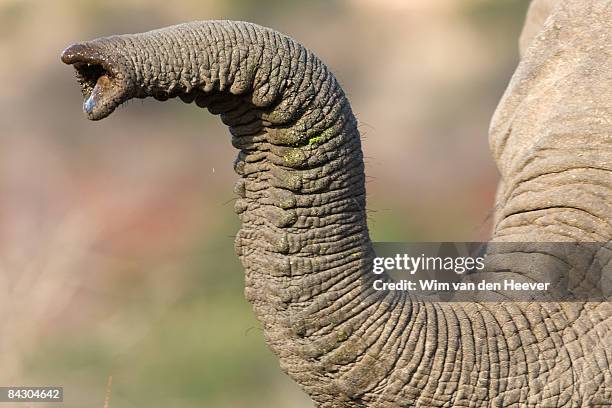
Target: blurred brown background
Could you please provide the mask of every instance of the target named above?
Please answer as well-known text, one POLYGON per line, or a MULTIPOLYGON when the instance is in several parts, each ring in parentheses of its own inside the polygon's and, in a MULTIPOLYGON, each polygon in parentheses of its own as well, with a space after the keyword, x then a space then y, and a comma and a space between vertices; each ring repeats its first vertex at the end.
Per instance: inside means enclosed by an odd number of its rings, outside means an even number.
POLYGON ((279 371, 276 359, 265 346, 260 329, 242 295, 242 270, 233 252, 233 237, 239 226, 232 210, 232 187, 236 178, 231 165, 235 153, 221 121, 196 107, 175 102, 133 101, 102 122, 87 122, 81 110, 81 97, 72 69, 59 63, 60 51, 70 43, 116 33, 139 32, 184 21, 222 18, 248 20, 285 32, 316 52, 333 69, 349 97, 360 123, 367 161, 370 225, 374 239, 387 241, 432 240, 478 240, 487 239, 497 173, 487 150, 488 121, 517 62, 517 41, 527 0, 345 0, 341 1, 227 0, 147 1, 143 0, 55 1, 0 0, 0 375, 0 385, 64 385, 67 407, 103 407, 108 376, 114 376, 110 408, 151 407, 311 407, 299 390, 279 371))

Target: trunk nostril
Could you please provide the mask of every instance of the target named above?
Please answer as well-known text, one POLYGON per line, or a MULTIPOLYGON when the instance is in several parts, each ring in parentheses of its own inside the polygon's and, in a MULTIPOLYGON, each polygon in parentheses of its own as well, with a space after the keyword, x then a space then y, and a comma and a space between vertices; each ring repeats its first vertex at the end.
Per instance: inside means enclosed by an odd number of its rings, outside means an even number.
POLYGON ((89 83, 90 85, 95 86, 98 79, 104 76, 110 76, 109 74, 103 66, 99 64, 84 63, 80 63, 74 65, 78 75, 85 81, 89 83))

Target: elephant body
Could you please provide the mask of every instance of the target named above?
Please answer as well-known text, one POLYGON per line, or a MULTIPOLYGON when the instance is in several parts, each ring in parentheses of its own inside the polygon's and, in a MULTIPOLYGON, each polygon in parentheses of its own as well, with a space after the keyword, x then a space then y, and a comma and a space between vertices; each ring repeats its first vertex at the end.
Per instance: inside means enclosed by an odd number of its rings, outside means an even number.
POLYGON ((546 20, 552 13, 555 7, 560 4, 560 0, 533 0, 530 4, 526 19, 519 40, 519 49, 521 56, 523 56, 537 34, 541 31, 546 20))
MULTIPOLYGON (((240 150, 234 166, 240 178, 234 190, 239 197, 234 208, 243 223, 234 244, 245 270, 245 293, 264 329, 266 341, 279 358, 282 369, 306 391, 318 407, 470 407, 541 406, 545 407, 608 406, 612 400, 612 308, 610 303, 516 303, 443 303, 415 301, 403 292, 380 293, 372 290, 369 266, 374 256, 366 224, 364 170, 359 131, 349 103, 333 74, 314 54, 289 37, 247 22, 208 21, 183 24, 145 33, 107 37, 74 45, 63 51, 63 62, 74 65, 85 98, 84 109, 89 119, 101 120, 127 99, 153 96, 161 101, 177 96, 219 115, 230 130, 233 145, 240 150)), ((611 63, 612 1, 563 1, 529 48, 501 102, 491 126, 490 144, 502 177, 493 240, 525 242, 556 241, 610 241, 612 212, 611 63)), ((515 268, 511 254, 500 263, 505 268, 515 268)))

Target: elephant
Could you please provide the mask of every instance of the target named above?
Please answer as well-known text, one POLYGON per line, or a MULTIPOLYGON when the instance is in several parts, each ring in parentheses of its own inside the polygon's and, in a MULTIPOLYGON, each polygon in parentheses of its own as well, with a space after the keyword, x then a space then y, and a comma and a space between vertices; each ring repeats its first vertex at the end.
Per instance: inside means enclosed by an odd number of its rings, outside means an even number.
POLYGON ((526 20, 519 38, 519 49, 521 56, 525 54, 527 48, 528 48, 535 36, 539 33, 547 18, 551 15, 552 11, 559 2, 559 0, 533 0, 530 4, 526 20))
MULTIPOLYGON (((281 369, 309 395, 316 407, 612 407, 612 307, 610 302, 418 302, 404 292, 377 293, 367 284, 373 277, 367 271, 375 255, 367 227, 363 156, 357 121, 337 79, 313 53, 288 36, 252 23, 222 20, 185 23, 139 34, 116 35, 74 44, 63 50, 61 61, 74 67, 84 97, 83 110, 90 121, 104 119, 128 99, 152 97, 162 101, 176 97, 217 114, 230 130, 233 146, 240 150, 233 166, 237 174, 235 211, 242 222, 234 247, 245 270, 245 294, 263 328, 266 342, 279 359, 281 369)), ((609 242, 612 235, 612 92, 612 0, 562 0, 532 39, 493 117, 488 140, 501 177, 491 242, 609 242)), ((503 257, 487 273, 521 267, 514 259, 523 254, 518 250, 503 257)))

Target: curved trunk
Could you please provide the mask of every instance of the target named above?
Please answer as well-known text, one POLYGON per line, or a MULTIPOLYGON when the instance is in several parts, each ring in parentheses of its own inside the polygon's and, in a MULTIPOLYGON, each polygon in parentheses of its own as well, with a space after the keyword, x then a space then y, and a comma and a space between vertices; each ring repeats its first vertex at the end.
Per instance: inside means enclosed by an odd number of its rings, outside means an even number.
MULTIPOLYGON (((271 30, 244 22, 213 21, 184 24, 142 34, 109 37, 71 46, 62 55, 63 62, 75 65, 85 98, 84 109, 90 119, 98 120, 110 114, 118 104, 132 97, 153 97, 163 100, 176 95, 220 115, 232 134, 232 142, 240 151, 234 167, 240 178, 235 188, 239 198, 234 207, 243 223, 236 240, 236 250, 245 268, 246 295, 263 326, 267 342, 280 359, 282 368, 322 407, 348 407, 449 406, 499 406, 522 402, 546 400, 555 406, 569 405, 583 394, 593 395, 610 386, 609 372, 591 363, 611 360, 607 351, 598 349, 599 356, 569 360, 578 354, 564 344, 574 344, 576 331, 564 330, 579 321, 572 315, 565 315, 561 305, 479 304, 422 303, 413 301, 403 292, 377 292, 372 289, 369 267, 373 253, 368 235, 365 210, 364 167, 356 121, 347 100, 333 75, 313 54, 289 38, 271 30), (584 365, 597 380, 567 377, 573 364, 584 365)), ((587 319, 577 327, 591 336, 609 334, 609 325, 596 325, 587 319)), ((580 313, 609 313, 596 305, 583 307, 580 313)))
POLYGON ((110 37, 71 46, 62 55, 63 61, 74 65, 85 96, 84 109, 90 119, 101 119, 111 113, 117 105, 130 98, 151 96, 163 100, 176 95, 220 115, 232 134, 232 144, 241 150, 233 166, 241 177, 234 188, 239 197, 234 207, 243 224, 234 244, 245 269, 245 293, 264 329, 267 342, 280 357, 282 368, 319 401, 337 399, 339 395, 360 393, 351 380, 341 380, 352 374, 338 372, 365 350, 362 346, 347 346, 359 338, 366 339, 367 321, 384 311, 376 306, 376 298, 361 293, 366 266, 372 254, 367 228, 365 209, 364 168, 357 124, 348 101, 333 75, 312 53, 284 35, 250 23, 212 21, 185 24, 141 34, 110 37))

